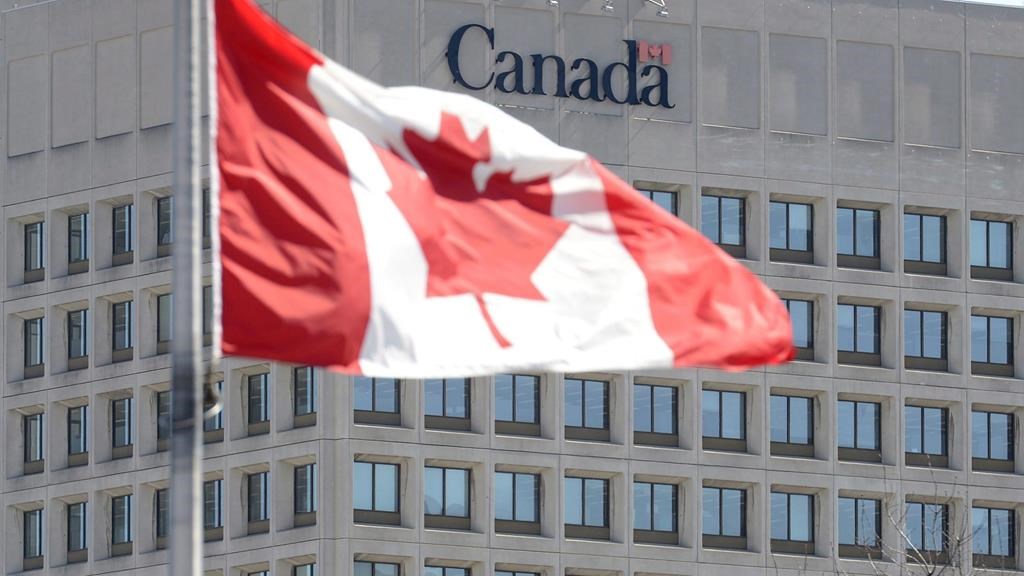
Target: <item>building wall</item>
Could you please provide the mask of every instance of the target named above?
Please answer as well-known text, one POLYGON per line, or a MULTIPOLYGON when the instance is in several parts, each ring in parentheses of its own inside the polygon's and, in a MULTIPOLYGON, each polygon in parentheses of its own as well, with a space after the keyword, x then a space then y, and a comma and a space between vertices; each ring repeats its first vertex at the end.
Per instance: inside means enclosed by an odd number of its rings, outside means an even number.
MULTIPOLYGON (((1016 474, 971 472, 969 418, 974 405, 1024 411, 1021 313, 1024 308, 1024 250, 1016 240, 1014 282, 977 281, 969 276, 967 227, 972 215, 1010 220, 1019 240, 1024 216, 1024 10, 935 0, 669 0, 668 19, 640 0, 616 0, 613 15, 600 10, 601 0, 562 0, 555 9, 542 0, 261 0, 261 4, 304 39, 361 73, 387 85, 415 84, 456 91, 443 56, 450 32, 474 21, 495 28, 496 52, 463 49, 462 67, 474 79, 488 76, 500 49, 620 62, 625 38, 672 43, 674 54, 669 70, 673 110, 485 91, 474 92, 565 145, 585 149, 630 182, 663 185, 679 192, 680 217, 696 226, 702 189, 729 189, 747 201, 748 266, 781 294, 815 299, 815 360, 737 374, 698 369, 603 374, 614 383, 610 445, 564 440, 561 375, 544 374, 540 440, 494 435, 490 378, 475 379, 471 434, 424 430, 419 381, 403 382, 403 426, 392 429, 353 424, 350 378, 321 372, 318 425, 295 429, 290 414, 290 369, 232 357, 222 365, 227 406, 224 442, 207 447, 205 474, 224 479, 225 541, 207 546, 206 568, 230 576, 263 566, 287 575, 289 563, 315 557, 322 574, 350 574, 353 558, 396 558, 413 574, 429 559, 469 563, 477 574, 491 574, 496 566, 536 567, 546 575, 730 574, 835 570, 835 500, 840 494, 871 493, 899 506, 906 496, 953 495, 961 515, 978 500, 1024 508, 1019 432, 1016 474), (496 466, 524 466, 544 476, 543 537, 530 538, 493 534, 490 484, 496 466), (352 523, 350 482, 353 457, 374 456, 404 463, 402 527, 384 528, 352 523), (473 469, 473 531, 457 533, 423 529, 421 472, 424 462, 461 462, 473 469), (612 479, 612 542, 597 543, 562 538, 561 478, 568 469, 612 479), (632 544, 629 487, 633 477, 667 479, 681 486, 681 546, 671 547, 632 544), (738 483, 751 491, 749 552, 701 549, 700 488, 706 481, 738 483), (767 498, 772 487, 797 487, 815 492, 819 505, 814 557, 769 554, 767 498), (680 386, 680 448, 634 446, 630 383, 653 377, 680 386), (769 456, 767 398, 775 389, 813 394, 817 410, 815 459, 769 456), (951 468, 936 470, 903 465, 903 406, 907 399, 945 406, 952 414, 951 468), (947 310, 951 321, 948 374, 906 370, 901 352, 903 307, 909 303, 947 310), (839 461, 834 441, 838 397, 881 400, 885 433, 881 466, 839 461), (707 385, 749 392, 747 453, 700 450, 700 390, 707 385), (907 206, 947 215, 948 275, 940 278, 902 273, 902 214, 907 206), (992 309, 1015 317, 1016 371, 1013 378, 974 376, 970 371, 969 315, 992 309), (771 263, 767 250, 769 200, 800 199, 815 207, 814 265, 771 263), (836 363, 834 309, 840 300, 883 307, 881 368, 836 363), (867 271, 836 266, 834 212, 839 204, 881 210, 881 270, 867 271), (315 458, 321 473, 318 524, 293 528, 289 467, 315 458), (269 534, 246 537, 242 485, 245 472, 270 469, 274 500, 269 534), (272 371, 271 433, 246 436, 244 376, 264 369, 272 371)), ((3 1, 2 143, 3 331, 3 534, 0 550, 6 574, 21 571, 21 510, 46 506, 46 567, 67 574, 149 574, 168 560, 153 539, 153 493, 166 485, 168 453, 157 452, 155 392, 168 389, 170 357, 156 352, 156 296, 170 290, 170 258, 156 253, 156 198, 170 194, 172 3, 166 0, 3 1), (63 502, 90 500, 90 557, 86 564, 64 567, 63 502), (135 444, 131 458, 111 460, 108 400, 127 395, 136 399, 135 444), (135 493, 133 555, 109 558, 109 497, 135 493), (20 415, 46 411, 46 466, 42 474, 23 475, 20 415), (134 359, 112 364, 109 304, 127 299, 136 301, 134 359), (90 367, 67 371, 64 311, 90 308, 90 367), (90 404, 90 465, 67 469, 65 409, 90 404), (130 201, 136 208, 133 263, 111 266, 111 210, 130 201), (21 319, 46 316, 45 377, 24 378, 21 319), (90 272, 67 275, 67 214, 89 211, 90 272), (22 225, 46 221, 46 280, 24 284, 22 225)), ((871 572, 865 562, 843 561, 844 571, 871 572)))

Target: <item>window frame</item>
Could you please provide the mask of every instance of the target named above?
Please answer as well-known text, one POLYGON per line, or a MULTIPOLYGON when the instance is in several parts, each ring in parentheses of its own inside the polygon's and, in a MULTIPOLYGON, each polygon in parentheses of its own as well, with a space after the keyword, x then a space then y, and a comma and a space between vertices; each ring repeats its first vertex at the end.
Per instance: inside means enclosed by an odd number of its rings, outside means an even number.
POLYGON ((971 451, 972 469, 978 471, 1014 473, 1015 469, 1016 452, 1016 415, 1012 412, 1002 412, 976 409, 972 408, 971 413, 971 451), (992 415, 1006 416, 1007 424, 1005 431, 1007 443, 1007 458, 999 458, 993 457, 993 445, 996 440, 993 435, 992 415), (974 448, 975 437, 974 430, 974 418, 979 415, 983 415, 985 422, 985 437, 986 451, 984 455, 975 455, 974 448))
POLYGON ((903 217, 903 234, 904 244, 903 255, 904 273, 944 276, 947 275, 947 217, 944 215, 905 211, 903 217), (924 231, 925 219, 937 219, 939 223, 939 261, 925 259, 925 247, 930 239, 926 237, 924 231), (916 219, 918 232, 917 246, 918 258, 908 258, 908 223, 909 219, 916 219))
POLYGON ((23 350, 24 354, 23 365, 26 379, 45 375, 45 317, 23 319, 23 350))
POLYGON ((700 206, 701 213, 700 228, 701 233, 718 247, 735 258, 747 258, 747 235, 746 231, 747 217, 747 198, 743 196, 735 196, 706 193, 702 191, 700 206), (722 199, 739 200, 739 243, 735 244, 722 242, 722 235, 723 213, 722 204, 722 199), (715 199, 716 205, 716 218, 714 224, 716 240, 704 233, 706 224, 703 219, 705 198, 715 199))
POLYGON ((881 230, 881 210, 873 208, 862 208, 839 205, 836 209, 836 246, 837 266, 843 268, 851 268, 877 270, 881 268, 881 248, 880 244, 881 230), (857 215, 862 212, 872 213, 872 255, 857 254, 859 234, 857 224, 858 220, 857 215), (844 211, 851 211, 851 237, 852 253, 845 253, 840 251, 840 230, 839 221, 844 211))
POLYGON ((89 248, 88 235, 88 212, 68 214, 67 220, 68 236, 67 249, 68 275, 84 272, 88 270, 89 257, 88 246, 89 248), (76 231, 77 226, 75 222, 80 222, 80 230, 76 231), (75 237, 77 235, 77 243, 75 237))
POLYGON ((133 342, 134 308, 132 300, 111 302, 111 340, 112 362, 126 361, 133 359, 133 342), (119 315, 123 318, 123 322, 118 320, 119 315), (118 327, 123 324, 123 328, 118 327))
POLYGON ((80 309, 76 310, 69 310, 66 315, 67 356, 69 370, 86 368, 88 364, 88 309, 80 309))
POLYGON ((28 474, 42 471, 45 459, 45 425, 44 412, 22 414, 23 456, 24 473, 28 474), (34 438, 34 442, 30 442, 30 438, 34 438))
POLYGON ((87 501, 68 503, 65 508, 65 519, 67 531, 66 546, 66 551, 68 554, 68 563, 72 563, 85 561, 81 554, 75 554, 88 550, 88 511, 87 501), (76 514, 75 510, 80 510, 80 519, 77 531, 73 529, 72 517, 76 514))
POLYGON ((635 415, 638 408, 637 397, 637 388, 649 388, 650 408, 649 422, 651 423, 650 430, 638 430, 637 418, 633 418, 633 440, 635 444, 642 445, 667 446, 678 446, 679 440, 678 407, 679 387, 671 384, 655 384, 647 382, 633 382, 633 406, 635 415), (654 425, 657 408, 654 398, 656 388, 670 389, 671 393, 670 419, 672 430, 668 432, 659 432, 654 430, 654 425))
POLYGON ((164 354, 169 352, 170 344, 174 334, 174 310, 173 293, 168 292, 156 294, 156 342, 157 354, 164 354))
POLYGON ((842 461, 853 461, 877 463, 882 463, 881 446, 882 403, 869 400, 854 400, 839 398, 837 402, 837 438, 838 458, 842 461), (871 448, 864 448, 859 445, 861 421, 860 405, 868 405, 873 406, 874 422, 873 422, 875 446, 871 448), (840 415, 839 404, 844 403, 852 404, 853 412, 853 446, 843 446, 839 439, 839 429, 842 425, 840 415))
POLYGON ((132 494, 128 493, 111 497, 111 538, 112 556, 126 555, 131 554, 130 546, 133 541, 133 535, 131 527, 132 515, 132 494), (118 511, 119 503, 123 503, 122 515, 124 522, 123 526, 118 526, 118 511), (127 551, 116 549, 120 545, 127 545, 127 551))
POLYGON ((661 208, 664 209, 674 216, 678 216, 679 196, 677 192, 668 190, 662 190, 654 189, 649 187, 635 186, 635 189, 652 202, 661 208), (671 209, 666 209, 656 198, 656 196, 667 195, 670 199, 671 209))
POLYGON ((316 425, 318 408, 317 402, 318 386, 315 367, 309 366, 292 367, 292 406, 293 426, 297 428, 316 425), (305 399, 299 397, 300 383, 304 380, 305 399), (307 374, 304 379, 300 379, 300 373, 307 374))
POLYGON ((353 574, 356 574, 356 565, 360 564, 369 565, 370 567, 370 576, 377 576, 377 566, 393 566, 395 569, 393 576, 401 576, 402 573, 401 564, 392 562, 384 562, 360 560, 355 560, 353 563, 353 574))
POLYGON ((165 451, 168 449, 173 425, 172 418, 171 390, 163 390, 154 392, 156 404, 156 425, 157 451, 165 451))
POLYGON ((295 527, 308 526, 316 524, 318 508, 318 466, 316 462, 309 462, 293 466, 293 522, 295 527))
POLYGON ((69 467, 74 466, 83 465, 88 462, 88 405, 68 406, 66 417, 67 422, 67 440, 68 462, 69 467), (78 420, 79 438, 76 442, 76 436, 72 432, 74 423, 76 419, 78 420), (81 414, 77 419, 74 414, 81 414))
POLYGON ((424 523, 425 528, 464 530, 469 530, 472 516, 472 490, 473 476, 472 469, 449 466, 425 465, 423 469, 424 523), (461 491, 465 504, 465 514, 463 515, 449 513, 448 509, 449 505, 448 500, 449 472, 460 472, 465 477, 465 485, 461 491), (428 470, 436 470, 441 472, 441 490, 440 497, 428 494, 428 483, 426 479, 428 470), (441 512, 437 514, 427 512, 428 505, 427 501, 432 497, 440 504, 441 512))
POLYGON ((1014 223, 977 217, 970 217, 968 224, 968 237, 969 247, 967 257, 972 279, 1004 281, 1014 281, 1014 223), (1007 267, 991 266, 992 224, 1006 225, 1007 234, 1006 240, 1007 267), (972 257, 973 248, 970 244, 974 222, 984 223, 985 229, 984 251, 985 255, 985 265, 975 265, 972 257))
POLYGON ((948 371, 948 351, 949 317, 947 311, 926 310, 911 308, 905 308, 903 314, 904 328, 903 332, 904 364, 907 369, 935 371, 944 372, 948 371), (926 356, 925 351, 927 338, 925 332, 925 316, 937 313, 941 319, 940 346, 940 357, 926 356), (912 320, 910 316, 915 315, 918 326, 919 341, 917 345, 920 350, 919 356, 910 354, 907 347, 907 340, 909 336, 908 326, 912 320))
POLYGON ((247 435, 252 436, 270 433, 270 394, 269 371, 246 375, 246 415, 247 435), (258 398, 259 402, 255 402, 258 398))
POLYGON ((881 363, 882 338, 881 325, 883 309, 879 306, 839 302, 836 306, 836 340, 837 360, 838 364, 847 364, 873 366, 880 367, 881 363), (860 317, 859 313, 861 309, 869 309, 873 311, 873 351, 864 351, 859 349, 858 336, 860 325, 860 317), (842 327, 839 321, 840 310, 843 306, 853 308, 853 350, 845 350, 841 348, 841 333, 842 327))
POLYGON ((424 400, 424 428, 455 431, 471 431, 472 401, 472 387, 470 378, 432 378, 423 380, 424 399, 427 394, 427 386, 441 385, 441 414, 432 414, 427 412, 427 404, 424 400), (465 416, 453 416, 448 413, 448 383, 453 380, 462 380, 464 393, 463 403, 465 416))
POLYGON ((509 475, 511 479, 511 518, 499 518, 497 507, 498 494, 495 488, 495 509, 494 516, 496 533, 527 534, 539 535, 541 531, 541 475, 537 473, 496 470, 494 486, 497 486, 497 476, 502 475, 509 475), (533 501, 532 513, 534 520, 520 520, 516 519, 518 515, 519 487, 518 480, 520 476, 531 477, 533 484, 533 501))
POLYGON ((223 479, 218 478, 203 481, 203 527, 205 534, 204 540, 208 541, 221 538, 210 538, 210 532, 219 529, 223 529, 223 479), (209 522, 211 515, 208 513, 212 510, 208 506, 210 499, 208 490, 212 489, 214 506, 212 508, 213 523, 209 522))
POLYGON ((1016 542, 1017 535, 1016 518, 1016 510, 1009 508, 1003 508, 983 506, 971 506, 972 520, 971 544, 972 563, 974 567, 1008 570, 1015 570, 1017 549, 1016 542), (994 535, 992 513, 996 511, 1008 513, 1008 531, 1007 538, 1005 543, 1009 553, 1005 555, 997 554, 992 554, 994 535), (979 541, 981 534, 973 524, 974 513, 981 510, 985 511, 987 531, 986 546, 987 552, 979 552, 974 550, 974 543, 979 541))
POLYGON ((568 440, 577 440, 606 442, 610 441, 611 412, 610 407, 611 381, 594 378, 566 377, 563 380, 563 409, 565 422, 564 427, 564 437, 568 440), (588 426, 586 417, 588 402, 588 383, 602 383, 601 401, 603 418, 602 427, 588 426), (570 382, 578 382, 580 387, 579 420, 580 426, 569 425, 569 404, 568 399, 570 382))
POLYGON ((566 484, 570 481, 580 481, 580 494, 581 499, 579 502, 581 523, 577 524, 568 522, 568 515, 565 511, 570 504, 569 499, 564 499, 563 510, 564 523, 563 527, 565 538, 596 540, 610 540, 610 512, 611 480, 607 478, 599 478, 580 476, 566 475, 563 479, 563 494, 567 492, 566 484), (602 524, 588 524, 587 503, 588 486, 592 482, 598 482, 601 487, 603 501, 602 524))
POLYGON ((769 260, 776 262, 814 264, 814 245, 813 241, 814 217, 814 205, 809 202, 800 202, 781 200, 769 200, 769 260), (808 213, 808 227, 805 241, 808 249, 791 248, 791 214, 793 206, 807 207, 808 213), (772 205, 784 206, 785 220, 782 224, 785 232, 785 246, 777 247, 771 245, 772 232, 775 228, 772 219, 772 205))
POLYGON ((911 515, 908 509, 912 506, 921 506, 921 521, 920 532, 922 539, 920 544, 912 542, 914 534, 912 530, 908 528, 906 538, 908 544, 906 552, 908 559, 913 562, 925 559, 934 564, 949 564, 949 505, 909 500, 905 504, 905 525, 911 515), (926 514, 929 509, 937 506, 942 512, 942 550, 929 550, 925 548, 927 523, 926 514))
MULTIPOLYGON (((808 338, 807 346, 800 346, 794 340, 795 360, 814 361, 815 357, 815 342, 814 323, 815 299, 787 298, 781 298, 786 307, 787 312, 790 316, 791 322, 794 322, 791 309, 791 303, 798 302, 807 306, 807 320, 806 331, 808 338)), ((794 336, 797 331, 794 330, 794 336)))
POLYGON ((114 205, 111 210, 111 228, 112 238, 111 243, 112 265, 116 266, 133 262, 134 247, 133 242, 134 216, 133 203, 114 205), (119 225, 123 224, 124 229, 119 231, 119 225))
POLYGON ((919 412, 920 427, 916 435, 919 436, 918 442, 921 447, 921 451, 912 451, 910 445, 905 442, 904 447, 906 466, 924 466, 945 468, 949 466, 949 453, 950 449, 949 442, 950 411, 947 407, 927 406, 907 404, 904 407, 904 438, 911 436, 909 412, 915 410, 919 412), (928 452, 926 446, 927 435, 925 422, 926 411, 938 410, 941 414, 941 453, 928 452))
POLYGON ((515 373, 505 373, 495 375, 494 391, 495 407, 495 433, 504 435, 541 436, 541 401, 540 397, 541 377, 533 374, 515 373), (533 420, 521 419, 518 414, 518 401, 521 378, 531 380, 533 387, 533 420), (511 389, 511 419, 504 419, 499 417, 498 403, 499 397, 497 390, 500 377, 509 377, 511 389))
POLYGON ((971 313, 971 371, 973 375, 978 375, 1004 377, 1013 377, 1015 373, 1015 344, 1014 337, 1015 317, 971 313), (992 349, 993 345, 992 330, 992 319, 998 319, 1007 322, 1007 340, 1006 345, 1007 363, 992 362, 992 349), (973 342, 974 322, 976 318, 985 320, 985 360, 975 360, 975 349, 973 342))
POLYGON ((843 508, 840 503, 844 500, 852 501, 854 510, 853 525, 853 532, 854 542, 850 544, 839 542, 841 530, 837 531, 838 552, 840 557, 855 558, 866 558, 877 560, 882 558, 882 500, 876 498, 839 495, 837 502, 836 513, 839 525, 843 523, 843 518, 839 511, 843 508), (861 538, 861 524, 859 516, 860 502, 872 502, 874 507, 874 537, 876 545, 860 544, 861 538))
POLYGON ((815 449, 815 405, 816 399, 812 396, 769 393, 769 430, 770 452, 773 456, 808 457, 813 458, 815 449), (792 406, 794 398, 807 403, 807 420, 808 442, 793 442, 792 437, 792 431, 791 427, 793 410, 792 406), (785 423, 786 441, 776 441, 773 436, 775 415, 773 401, 776 397, 785 399, 786 410, 785 423))
POLYGON ((674 483, 658 482, 633 479, 633 491, 631 504, 633 509, 633 540, 638 543, 655 544, 677 545, 679 540, 679 485, 674 483), (655 528, 654 519, 654 514, 656 498, 655 491, 656 486, 668 486, 671 490, 671 510, 672 524, 671 529, 667 530, 655 528), (650 515, 648 519, 649 528, 638 528, 637 519, 638 510, 636 506, 637 496, 637 489, 641 486, 648 486, 650 502, 648 508, 650 515))
MULTIPOLYGON (((222 441, 223 437, 223 418, 224 412, 223 408, 214 415, 203 418, 203 425, 204 443, 222 441)), ((219 396, 223 399, 223 381, 222 379, 212 384, 217 390, 219 396)), ((204 412, 213 406, 204 402, 204 412)))
POLYGON ((703 485, 701 497, 702 506, 701 515, 705 512, 703 508, 704 496, 709 492, 717 493, 718 527, 718 532, 708 532, 708 526, 702 523, 702 547, 707 548, 736 549, 747 549, 747 526, 748 514, 747 509, 748 497, 746 488, 703 485), (723 504, 725 500, 723 494, 728 491, 738 493, 740 498, 740 517, 739 522, 740 534, 736 535, 726 534, 723 528, 726 524, 725 508, 723 504))
POLYGON ((353 380, 353 420, 358 424, 384 425, 391 426, 401 426, 402 422, 401 404, 402 398, 402 380, 395 378, 383 378, 355 376, 353 380), (394 386, 394 411, 390 411, 378 409, 378 386, 384 385, 387 380, 394 386), (370 387, 370 410, 359 408, 357 401, 358 395, 357 390, 361 385, 370 387))
POLYGON ((154 533, 156 540, 157 549, 166 548, 170 530, 170 493, 169 488, 160 488, 154 491, 154 533))
POLYGON ((270 474, 268 470, 250 472, 246 474, 246 511, 247 533, 251 535, 268 532, 271 512, 270 505, 270 474))
MULTIPOLYGON (((371 508, 356 508, 356 500, 353 496, 353 515, 355 523, 394 525, 400 525, 401 521, 402 505, 401 499, 402 467, 400 463, 355 460, 353 464, 353 475, 359 465, 370 465, 370 498, 371 508), (379 466, 388 466, 393 468, 395 481, 393 488, 394 510, 386 510, 378 509, 377 500, 377 470, 379 466)), ((358 488, 357 483, 353 481, 353 492, 358 488)))
POLYGON ((747 448, 747 391, 726 390, 711 388, 702 388, 701 393, 701 425, 702 447, 706 450, 717 450, 737 452, 745 452, 747 448), (727 394, 736 394, 740 396, 741 411, 738 418, 740 425, 740 438, 735 438, 724 435, 724 413, 725 415, 723 396, 727 394), (705 434, 704 411, 704 398, 707 392, 714 392, 717 396, 718 430, 717 435, 709 435, 705 434))
POLYGON ((134 417, 134 403, 132 397, 124 397, 120 398, 111 398, 110 405, 112 459, 130 457, 133 451, 134 437, 133 431, 134 417), (119 418, 119 411, 123 411, 123 418, 119 418), (124 421, 119 424, 119 419, 124 421))
MULTIPOLYGON (((42 560, 44 556, 45 539, 44 522, 44 516, 42 507, 30 510, 24 510, 22 513, 23 542, 22 551, 22 558, 24 561, 35 560, 42 560), (29 519, 30 517, 34 519, 30 525, 29 519)), ((38 567, 42 567, 40 562, 38 567)))
POLYGON ((174 200, 173 196, 161 196, 156 198, 155 203, 156 216, 155 220, 157 251, 157 256, 165 256, 170 254, 170 250, 174 242, 174 200))
POLYGON ((24 282, 28 283, 42 280, 45 276, 45 221, 38 221, 23 224, 23 238, 24 258, 23 262, 24 282))
POLYGON ((771 490, 769 494, 769 531, 771 550, 776 553, 788 553, 808 555, 813 554, 816 540, 815 528, 816 512, 816 495, 807 493, 780 491, 771 490), (793 538, 793 510, 792 501, 794 497, 806 498, 808 503, 807 531, 809 540, 799 540, 793 538), (784 496, 786 504, 785 510, 786 538, 776 538, 772 531, 772 525, 775 521, 774 515, 774 500, 776 496, 784 496))

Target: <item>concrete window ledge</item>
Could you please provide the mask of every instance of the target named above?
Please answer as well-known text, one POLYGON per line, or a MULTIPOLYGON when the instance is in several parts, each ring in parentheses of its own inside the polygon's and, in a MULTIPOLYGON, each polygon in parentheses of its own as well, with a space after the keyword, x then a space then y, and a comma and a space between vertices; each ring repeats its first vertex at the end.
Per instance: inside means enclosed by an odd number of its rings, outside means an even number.
POLYGON ((68 454, 68 467, 74 467, 88 465, 89 461, 89 452, 80 452, 82 453, 68 454))
POLYGON ((666 531, 640 530, 633 530, 633 539, 635 543, 669 545, 678 545, 679 540, 678 533, 674 531, 670 532, 666 531))
POLYGON ((270 425, 269 421, 250 423, 247 426, 247 435, 250 436, 264 435, 269 433, 270 429, 270 425))
POLYGON ((113 557, 131 555, 133 552, 133 542, 126 542, 124 543, 111 544, 111 556, 113 557))
POLYGON ((134 259, 134 255, 132 251, 126 251, 128 252, 115 253, 112 255, 111 266, 117 266, 124 265, 133 263, 134 259))
POLYGON ((88 549, 82 549, 78 550, 69 550, 67 553, 67 563, 69 564, 87 562, 88 560, 88 549))
POLYGON ((471 520, 469 516, 464 517, 436 515, 425 515, 424 520, 424 527, 428 528, 448 530, 458 530, 467 531, 471 529, 471 520))
POLYGON ((998 364, 982 362, 971 362, 971 371, 973 375, 991 376, 1013 378, 1015 374, 1013 364, 998 364))
POLYGON ((354 410, 354 423, 361 424, 387 426, 401 426, 401 412, 384 412, 376 411, 354 410))
POLYGON ((129 444, 124 446, 116 446, 112 448, 111 457, 113 460, 125 458, 129 458, 133 456, 133 445, 129 444))
POLYGON ((23 283, 27 284, 41 281, 45 279, 45 268, 39 268, 37 269, 24 271, 23 283))
POLYGON ((80 260, 82 261, 68 262, 68 275, 72 275, 76 274, 85 273, 89 271, 89 260, 80 260))
POLYGON ((970 270, 972 279, 984 280, 1007 281, 1013 281, 1013 268, 994 268, 979 266, 971 266, 970 270))
POLYGON ((972 458, 972 470, 976 471, 995 472, 1013 473, 1015 470, 1015 463, 1013 459, 1005 460, 978 458, 972 458))
POLYGON ((219 541, 223 540, 223 527, 218 527, 214 528, 204 528, 204 541, 207 542, 219 541))
POLYGON ((120 349, 116 349, 112 351, 112 362, 115 363, 129 361, 133 360, 133 348, 129 347, 129 348, 120 349))
POLYGON ((24 462, 23 467, 23 474, 27 475, 41 473, 44 471, 45 465, 45 461, 42 459, 33 461, 24 462))
POLYGON ((268 520, 249 521, 247 528, 247 534, 250 535, 261 534, 269 532, 270 521, 268 520))
POLYGON ((747 540, 745 536, 729 536, 704 534, 702 537, 702 547, 714 549, 739 550, 747 550, 747 540))
POLYGON ((25 558, 23 560, 23 571, 26 571, 42 569, 44 565, 44 556, 35 556, 37 557, 25 558))
POLYGON ((801 541, 771 539, 771 551, 774 553, 791 554, 808 555, 813 555, 814 551, 814 541, 805 542, 801 541))
POLYGON ((312 412, 310 413, 300 414, 294 416, 293 427, 295 428, 299 428, 316 426, 317 422, 317 412, 312 412))
POLYGON ((388 512, 368 510, 360 510, 356 509, 353 514, 353 520, 355 523, 366 524, 389 525, 397 526, 401 524, 401 519, 400 512, 388 512))
POLYGON ((427 415, 425 418, 425 427, 429 429, 460 431, 471 431, 471 422, 470 418, 464 418, 440 416, 435 416, 427 415))
POLYGON ((89 364, 89 356, 80 356, 82 357, 69 358, 67 367, 68 371, 79 370, 88 368, 89 364))
POLYGON ((204 443, 208 444, 213 443, 222 442, 224 437, 224 431, 221 427, 221 429, 205 431, 203 433, 203 437, 204 443))
POLYGON ((317 512, 313 511, 314 512, 296 513, 294 516, 294 527, 300 527, 311 526, 317 524, 317 512))
POLYGON ((596 540, 610 540, 610 528, 607 526, 600 527, 594 526, 568 525, 564 525, 565 538, 596 540))
POLYGON ((515 521, 511 520, 501 520, 495 519, 494 532, 501 534, 532 535, 541 535, 542 531, 540 522, 515 521))
POLYGON ((39 365, 27 366, 24 367, 24 379, 36 378, 44 376, 45 372, 45 364, 37 364, 39 365))

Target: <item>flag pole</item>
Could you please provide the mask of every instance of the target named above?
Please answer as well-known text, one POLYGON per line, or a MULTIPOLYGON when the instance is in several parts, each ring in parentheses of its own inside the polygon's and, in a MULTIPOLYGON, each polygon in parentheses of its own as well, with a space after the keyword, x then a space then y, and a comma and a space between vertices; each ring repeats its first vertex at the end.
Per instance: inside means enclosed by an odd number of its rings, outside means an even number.
POLYGON ((173 157, 174 228, 173 275, 172 402, 172 420, 170 488, 170 576, 198 576, 201 572, 202 558, 200 489, 202 446, 197 425, 202 413, 202 400, 200 227, 201 218, 199 169, 200 139, 199 108, 200 0, 174 0, 174 58, 173 81, 174 98, 173 157))

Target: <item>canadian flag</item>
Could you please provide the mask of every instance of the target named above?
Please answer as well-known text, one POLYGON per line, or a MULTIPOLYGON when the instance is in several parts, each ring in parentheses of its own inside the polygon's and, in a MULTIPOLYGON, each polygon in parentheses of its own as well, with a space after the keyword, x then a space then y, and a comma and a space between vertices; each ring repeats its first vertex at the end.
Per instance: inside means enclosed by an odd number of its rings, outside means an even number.
POLYGON ((527 125, 473 97, 416 87, 382 88, 324 57, 285 31, 248 0, 216 0, 217 155, 223 307, 223 353, 333 367, 347 372, 392 377, 469 376, 521 369, 568 371, 695 366, 738 369, 791 359, 791 322, 781 301, 748 270, 674 216, 656 206, 586 154, 558 146, 527 125))

